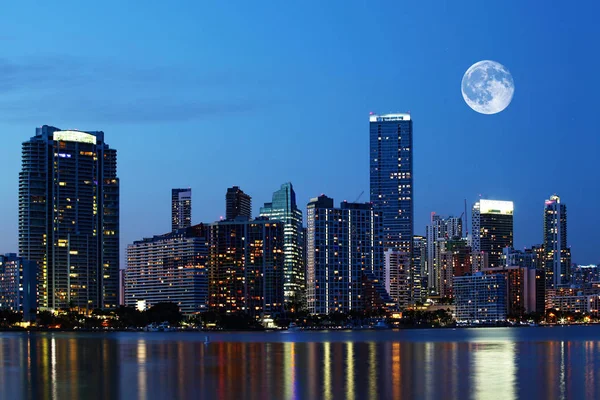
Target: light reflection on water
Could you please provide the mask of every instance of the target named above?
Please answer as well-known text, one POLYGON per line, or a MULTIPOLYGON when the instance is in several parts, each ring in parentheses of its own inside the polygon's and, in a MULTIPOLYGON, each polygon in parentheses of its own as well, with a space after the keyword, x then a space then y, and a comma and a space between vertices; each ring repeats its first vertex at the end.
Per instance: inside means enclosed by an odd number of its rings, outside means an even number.
POLYGON ((209 345, 205 345, 202 334, 0 334, 0 399, 184 399, 188 398, 233 399, 369 399, 378 398, 411 399, 510 399, 517 398, 576 399, 599 399, 600 349, 596 338, 600 338, 600 329, 593 326, 564 329, 475 330, 356 333, 302 333, 295 335, 272 333, 213 334, 209 345))
POLYGON ((138 398, 141 400, 147 398, 147 384, 146 379, 147 375, 146 362, 146 347, 144 339, 137 341, 137 356, 138 372, 137 376, 138 388, 138 398))

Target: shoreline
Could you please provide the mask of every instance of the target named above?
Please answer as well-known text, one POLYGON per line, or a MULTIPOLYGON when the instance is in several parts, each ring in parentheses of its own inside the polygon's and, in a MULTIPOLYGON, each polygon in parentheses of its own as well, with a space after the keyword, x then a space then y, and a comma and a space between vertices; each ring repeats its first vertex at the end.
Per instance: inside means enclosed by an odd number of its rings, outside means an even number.
POLYGON ((238 333, 281 332, 305 333, 316 332, 378 332, 401 331, 428 330, 482 329, 491 328, 541 328, 564 327, 576 326, 583 327, 592 327, 598 325, 598 323, 585 323, 581 324, 544 324, 535 326, 523 325, 484 325, 462 326, 446 326, 442 327, 426 326, 417 326, 395 327, 383 329, 372 328, 366 329, 330 328, 298 329, 291 330, 287 329, 224 329, 220 330, 184 329, 180 329, 172 331, 167 331, 149 332, 142 329, 50 329, 38 328, 34 329, 28 328, 0 328, 0 333, 104 333, 108 334, 115 333, 199 333, 207 334, 232 333, 238 333))

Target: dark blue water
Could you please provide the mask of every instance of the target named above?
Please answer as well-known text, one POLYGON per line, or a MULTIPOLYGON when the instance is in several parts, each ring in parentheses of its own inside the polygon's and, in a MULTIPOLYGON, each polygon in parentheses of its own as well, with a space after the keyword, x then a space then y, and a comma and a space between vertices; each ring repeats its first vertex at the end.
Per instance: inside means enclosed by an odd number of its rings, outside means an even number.
POLYGON ((0 333, 0 399, 376 399, 600 399, 600 327, 554 327, 550 328, 489 328, 483 329, 333 332, 240 333, 210 334, 210 344, 204 344, 205 333, 148 333, 72 334, 66 333, 28 334, 0 333))

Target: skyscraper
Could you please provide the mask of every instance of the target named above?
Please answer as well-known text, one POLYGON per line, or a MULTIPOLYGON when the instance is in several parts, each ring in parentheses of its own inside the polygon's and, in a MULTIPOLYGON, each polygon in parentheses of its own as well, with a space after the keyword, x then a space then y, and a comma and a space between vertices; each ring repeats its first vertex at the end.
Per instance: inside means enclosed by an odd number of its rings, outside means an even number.
POLYGON ((238 186, 234 186, 227 189, 226 198, 226 220, 233 220, 242 217, 247 220, 251 219, 252 210, 251 197, 243 192, 238 186))
POLYGON ((560 197, 556 195, 552 195, 549 200, 545 200, 544 217, 544 244, 545 258, 546 288, 551 289, 558 288, 558 286, 569 283, 571 256, 570 251, 567 245, 567 209, 565 204, 560 202, 560 197))
POLYGON ((410 267, 411 263, 410 256, 406 253, 399 250, 392 249, 388 249, 384 251, 385 265, 385 276, 384 280, 386 289, 393 300, 400 309, 404 309, 411 303, 410 267))
POLYGON ((172 189, 172 199, 171 203, 172 215, 172 232, 183 228, 187 228, 191 226, 192 212, 192 191, 190 187, 186 189, 172 189))
POLYGON ((221 221, 209 225, 209 306, 212 311, 231 313, 243 312, 256 318, 262 315, 280 314, 284 309, 284 243, 283 224, 266 218, 259 218, 250 221, 242 220, 221 221))
POLYGON ((413 248, 412 261, 410 285, 411 287, 411 297, 410 302, 413 303, 423 301, 427 293, 427 271, 426 267, 427 263, 427 242, 426 237, 418 235, 413 235, 413 248))
POLYGON ((413 222, 413 131, 413 126, 410 114, 393 114, 379 115, 371 114, 370 119, 370 197, 376 212, 380 213, 383 219, 384 241, 385 248, 391 248, 403 251, 411 254, 414 229, 413 222))
POLYGON ((447 240, 460 239, 463 234, 462 219, 459 217, 445 217, 431 213, 431 224, 426 227, 427 255, 427 261, 428 289, 439 292, 440 274, 441 263, 440 262, 441 250, 447 240))
POLYGON ((273 193, 272 202, 263 204, 265 205, 260 210, 260 216, 283 223, 284 233, 284 293, 286 302, 298 302, 303 303, 305 300, 305 277, 304 270, 303 227, 302 225, 303 219, 302 211, 297 208, 296 197, 293 187, 291 183, 284 183, 279 190, 273 193))
POLYGON ((472 249, 473 253, 484 252, 488 254, 488 266, 491 268, 502 266, 502 259, 504 248, 509 247, 513 247, 513 215, 514 207, 512 201, 503 201, 482 199, 475 203, 472 209, 472 249))
POLYGON ((370 277, 373 285, 380 284, 383 290, 384 267, 383 244, 380 218, 370 203, 352 203, 342 202, 340 208, 334 208, 333 199, 323 195, 310 200, 307 206, 307 300, 309 312, 316 314, 326 314, 337 312, 361 311, 366 307, 363 300, 363 275, 370 277))
POLYGON ((119 251, 119 180, 117 176, 117 153, 104 142, 104 132, 63 131, 57 128, 45 125, 36 129, 36 135, 22 145, 22 168, 19 178, 19 256, 38 264, 38 301, 40 307, 54 309, 76 307, 82 310, 116 307, 118 299, 119 251))

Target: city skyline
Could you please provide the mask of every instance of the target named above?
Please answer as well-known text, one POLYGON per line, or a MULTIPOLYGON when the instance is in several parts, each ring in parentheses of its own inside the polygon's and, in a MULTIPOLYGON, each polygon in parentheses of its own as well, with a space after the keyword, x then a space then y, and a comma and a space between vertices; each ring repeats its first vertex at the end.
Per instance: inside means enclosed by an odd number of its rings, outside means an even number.
POLYGON ((0 338, 4 365, 0 370, 0 398, 213 399, 542 398, 600 399, 600 247, 593 233, 600 220, 595 210, 600 194, 598 106, 600 55, 598 51, 600 3, 584 0, 573 5, 518 1, 352 2, 344 1, 273 2, 125 1, 65 2, 7 2, 0 15, 0 119, 2 170, 0 177, 0 338))
MULTIPOLYGON (((180 191, 187 194, 191 199, 191 195, 192 187, 185 189, 171 189, 171 195, 170 199, 171 209, 170 217, 172 222, 174 217, 173 214, 173 208, 175 192, 180 191)), ((127 263, 126 262, 124 256, 127 250, 127 246, 132 242, 140 239, 137 238, 128 243, 120 242, 121 250, 121 269, 125 268, 127 263)), ((200 221, 196 220, 191 220, 191 225, 195 225, 199 223, 210 223, 225 219, 227 219, 223 216, 227 213, 223 212, 219 219, 211 220, 204 220, 200 221)), ((255 211, 255 207, 251 204, 250 211, 250 218, 259 217, 260 215, 260 209, 255 211)), ((542 239, 536 242, 526 244, 521 248, 526 248, 530 246, 534 246, 543 243, 543 236, 542 239)), ((252 195, 243 192, 238 186, 234 186, 234 187, 227 189, 230 190, 234 189, 240 191, 244 196, 248 197, 248 196, 252 197, 252 195)), ((163 229, 155 232, 149 232, 140 236, 141 237, 151 237, 158 232, 163 232, 163 229)), ((300 206, 300 210, 304 215, 305 211, 305 207, 300 206)), ((426 225, 423 230, 426 234, 427 229, 429 225, 426 225)), ((228 203, 224 203, 224 207, 226 212, 227 204, 228 203)), ((570 242, 566 245, 570 248, 572 247, 570 242)), ((547 206, 549 200, 546 200, 544 204, 547 206)), ((481 201, 481 196, 480 194, 478 202, 481 201)), ((187 224, 190 224, 190 220, 188 218, 187 224)), ((421 232, 417 231, 415 234, 419 234, 421 232)), ((544 224, 543 217, 541 223, 544 224)), ((432 212, 432 215, 435 215, 435 212, 432 212)), ((557 196, 555 194, 550 197, 557 196)), ((490 200, 495 202, 498 200, 490 200)), ((188 210, 189 214, 192 213, 188 210)), ((518 249, 520 247, 514 247, 518 249)), ((250 198, 250 203, 252 203, 250 198)), ((487 199, 486 201, 491 201, 487 199)), ((309 201, 307 204, 311 203, 309 201)))
MULTIPOLYGON (((291 8, 241 5, 237 14, 215 5, 188 5, 185 15, 156 4, 143 11, 144 19, 131 18, 89 5, 32 8, 16 5, 0 19, 7 33, 0 33, 4 52, 1 67, 0 129, 5 133, 4 151, 5 169, 0 181, 4 189, 0 201, 0 252, 17 251, 17 182, 20 144, 36 126, 47 124, 66 128, 103 129, 120 152, 119 174, 123 181, 121 254, 134 239, 169 230, 170 188, 191 186, 196 192, 194 222, 217 220, 226 213, 222 206, 223 189, 237 184, 253 197, 255 207, 269 201, 274 186, 293 181, 301 207, 322 192, 338 199, 354 200, 362 191, 369 192, 367 113, 410 112, 415 117, 414 155, 414 233, 424 235, 431 211, 444 215, 460 215, 465 197, 470 206, 480 197, 512 200, 515 205, 515 248, 541 244, 540 210, 548 196, 557 192, 569 207, 569 243, 574 263, 599 263, 600 253, 588 234, 600 221, 600 216, 593 212, 593 201, 600 196, 600 172, 595 167, 595 148, 599 148, 590 93, 596 93, 599 83, 593 80, 575 84, 583 79, 571 57, 556 58, 555 48, 565 48, 569 55, 584 54, 596 29, 590 19, 598 5, 581 5, 588 10, 549 9, 544 18, 538 18, 535 5, 508 2, 499 6, 506 23, 492 30, 482 16, 489 12, 483 3, 462 7, 387 4, 379 9, 355 4, 339 10, 330 3, 312 11, 293 9, 301 22, 285 23, 277 16, 291 8), (476 114, 462 101, 459 81, 470 64, 487 58, 502 62, 515 77, 515 96, 510 106, 500 114, 489 116, 476 114), (82 15, 94 14, 114 27, 100 37, 91 33, 82 15), (39 20, 65 20, 70 19, 41 37, 31 24, 39 20), (567 155, 560 164, 546 157, 558 147, 567 155), (152 26, 169 24, 169 41, 152 26), (386 51, 403 37, 401 55, 386 51), (370 54, 389 54, 385 63, 372 61, 370 54), (222 29, 219 18, 232 28, 226 36, 216 34, 222 29), (165 165, 177 165, 176 177, 165 174, 165 165), (328 15, 341 11, 343 18, 331 25, 328 15), (261 14, 266 21, 258 31, 252 21, 261 14), (219 174, 203 173, 205 167, 219 168, 219 174), (396 24, 394 15, 402 15, 405 24, 396 24), (276 142, 289 152, 268 147, 276 142), (314 29, 308 35, 303 28, 308 24, 314 29), (554 28, 566 25, 559 35, 554 28), (370 84, 376 78, 386 84, 370 84), (344 151, 332 151, 343 143, 344 151)), ((594 54, 586 62, 596 66, 600 59, 594 54)))

